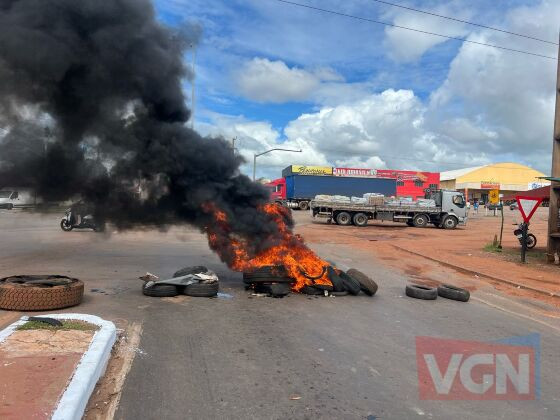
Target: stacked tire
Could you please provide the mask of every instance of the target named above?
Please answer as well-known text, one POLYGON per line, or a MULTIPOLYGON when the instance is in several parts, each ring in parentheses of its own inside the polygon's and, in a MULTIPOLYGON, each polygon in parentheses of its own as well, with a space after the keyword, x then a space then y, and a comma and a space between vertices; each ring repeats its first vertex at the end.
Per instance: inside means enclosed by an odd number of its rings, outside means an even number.
MULTIPOLYGON (((217 296, 219 289, 219 281, 209 282, 200 281, 186 286, 178 286, 166 284, 156 284, 150 287, 143 286, 142 291, 144 295, 154 297, 174 297, 181 294, 194 297, 213 297, 217 296)), ((195 274, 202 274, 209 273, 208 267, 203 266, 189 266, 176 271, 172 277, 175 278, 195 274)))
POLYGON ((329 265, 326 270, 328 278, 332 285, 315 284, 303 287, 300 291, 305 294, 312 295, 342 296, 347 295, 357 295, 361 292, 369 296, 374 296, 378 290, 378 286, 374 280, 362 272, 356 269, 351 269, 346 272, 342 271, 338 271, 329 265))
POLYGON ((243 281, 248 289, 253 289, 257 293, 262 293, 267 294, 273 297, 283 297, 291 293, 291 289, 294 282, 294 279, 289 276, 284 266, 261 266, 249 272, 243 272, 243 281))

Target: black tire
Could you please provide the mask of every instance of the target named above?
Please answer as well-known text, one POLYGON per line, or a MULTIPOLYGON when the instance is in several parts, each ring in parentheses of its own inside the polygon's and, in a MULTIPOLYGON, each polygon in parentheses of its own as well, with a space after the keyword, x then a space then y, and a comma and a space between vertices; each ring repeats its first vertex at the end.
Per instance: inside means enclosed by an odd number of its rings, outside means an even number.
POLYGON ((332 285, 318 284, 316 283, 312 286, 315 288, 319 290, 325 291, 325 290, 330 292, 333 291, 334 287, 332 285))
POLYGON ((346 288, 343 280, 336 272, 333 267, 329 266, 328 268, 327 266, 327 275, 333 286, 333 291, 337 292, 346 291, 346 288))
POLYGON ((465 289, 446 284, 441 284, 443 285, 438 286, 437 291, 439 296, 445 298, 458 301, 467 302, 470 298, 470 292, 465 289))
POLYGON ((288 284, 275 283, 277 284, 257 284, 254 289, 255 293, 264 293, 268 294, 273 297, 283 297, 291 293, 291 286, 288 284))
POLYGON ((429 222, 429 218, 427 215, 423 214, 417 214, 413 219, 413 223, 414 227, 423 228, 427 227, 427 226, 429 222))
POLYGON ((324 295, 324 291, 311 286, 305 286, 299 291, 303 294, 310 295, 324 295))
POLYGON ((12 210, 13 208, 13 204, 10 203, 6 206, 7 210, 12 210))
POLYGON ((528 234, 527 237, 527 249, 532 249, 536 246, 537 242, 537 239, 534 234, 528 234))
POLYGON ((411 284, 406 286, 405 292, 407 296, 418 299, 428 300, 432 300, 437 299, 438 293, 438 289, 426 286, 418 285, 413 285, 411 284))
POLYGON ((184 288, 183 294, 194 297, 211 297, 216 296, 219 290, 219 282, 214 282, 212 283, 197 283, 189 285, 184 288))
POLYGON ((252 278, 244 278, 243 281, 246 284, 253 284, 274 283, 283 283, 288 284, 296 282, 293 278, 287 277, 254 277, 252 278))
POLYGON ((347 291, 353 295, 357 295, 360 293, 361 287, 361 286, 358 280, 347 274, 343 272, 339 272, 339 277, 343 280, 344 286, 347 291))
POLYGON ((73 226, 68 224, 67 220, 63 219, 60 223, 60 226, 63 231, 68 232, 72 230, 73 230, 73 226))
POLYGON ((369 296, 374 296, 378 290, 378 286, 376 282, 372 279, 360 271, 355 269, 350 269, 345 273, 349 276, 357 280, 359 283, 362 291, 369 296))
POLYGON ((309 208, 309 202, 307 201, 300 201, 299 204, 299 208, 304 211, 307 211, 309 208))
POLYGON ((249 272, 243 272, 243 279, 260 278, 267 278, 286 277, 287 275, 285 267, 281 266, 263 266, 249 272))
POLYGON ((144 295, 154 297, 173 297, 179 294, 178 288, 176 286, 163 284, 157 285, 157 284, 149 288, 143 287, 142 291, 144 295))
POLYGON ((346 226, 351 225, 352 221, 352 219, 351 215, 347 212, 341 212, 337 214, 336 219, 337 224, 342 226, 346 226))
POLYGON ((444 229, 454 229, 457 227, 458 223, 458 219, 454 216, 446 216, 442 223, 444 229))
POLYGON ((363 227, 367 225, 368 221, 368 216, 364 213, 359 212, 361 213, 356 213, 353 217, 353 222, 355 226, 363 227))
POLYGON ((204 266, 189 266, 180 269, 173 274, 173 278, 180 277, 192 274, 206 273, 208 272, 208 268, 204 266))
POLYGON ((331 292, 330 295, 333 296, 337 297, 346 296, 350 293, 346 291, 341 291, 343 292, 331 292))

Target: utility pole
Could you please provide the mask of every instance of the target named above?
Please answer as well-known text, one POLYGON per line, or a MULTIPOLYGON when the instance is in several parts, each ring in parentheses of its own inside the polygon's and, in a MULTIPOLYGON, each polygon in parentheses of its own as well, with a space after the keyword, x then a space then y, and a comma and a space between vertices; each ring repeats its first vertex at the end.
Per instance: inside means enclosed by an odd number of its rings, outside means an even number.
POLYGON ((232 149, 235 155, 235 151, 236 149, 235 147, 235 143, 237 139, 237 137, 233 137, 232 140, 232 149))
POLYGON ((552 162, 551 175, 552 179, 551 182, 549 212, 548 241, 547 254, 547 258, 549 262, 554 262, 558 265, 560 252, 560 210, 559 206, 560 202, 560 114, 560 48, 559 46, 557 70, 556 98, 553 143, 552 162))

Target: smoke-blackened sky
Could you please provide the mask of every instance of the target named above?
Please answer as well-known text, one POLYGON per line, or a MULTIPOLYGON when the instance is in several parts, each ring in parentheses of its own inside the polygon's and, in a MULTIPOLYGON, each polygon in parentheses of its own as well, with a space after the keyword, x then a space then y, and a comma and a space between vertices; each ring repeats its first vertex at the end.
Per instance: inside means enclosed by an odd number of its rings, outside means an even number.
POLYGON ((204 204, 212 203, 226 213, 231 223, 232 235, 262 239, 252 244, 258 250, 274 240, 276 224, 256 209, 267 200, 267 192, 237 171, 241 162, 224 140, 213 138, 203 138, 185 125, 189 118, 181 83, 190 76, 184 64, 183 53, 197 41, 200 31, 195 27, 174 29, 164 26, 155 19, 153 8, 149 0, 51 0, 0 0, 0 126, 6 134, 0 140, 0 180, 3 185, 33 187, 46 199, 69 199, 80 195, 95 204, 96 215, 124 228, 146 225, 189 222, 203 228, 213 221, 204 204))

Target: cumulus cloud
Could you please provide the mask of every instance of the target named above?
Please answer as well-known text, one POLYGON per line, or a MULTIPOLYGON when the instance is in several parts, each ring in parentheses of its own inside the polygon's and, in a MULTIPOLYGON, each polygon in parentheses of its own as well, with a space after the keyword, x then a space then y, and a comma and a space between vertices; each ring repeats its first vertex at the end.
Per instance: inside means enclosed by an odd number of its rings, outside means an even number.
POLYGON ((291 101, 305 101, 310 99, 311 95, 315 92, 322 82, 337 82, 342 80, 341 76, 331 69, 325 67, 311 71, 296 67, 289 67, 282 61, 271 61, 265 58, 253 58, 234 73, 234 81, 240 94, 248 99, 260 102, 266 102, 279 103, 291 101))

